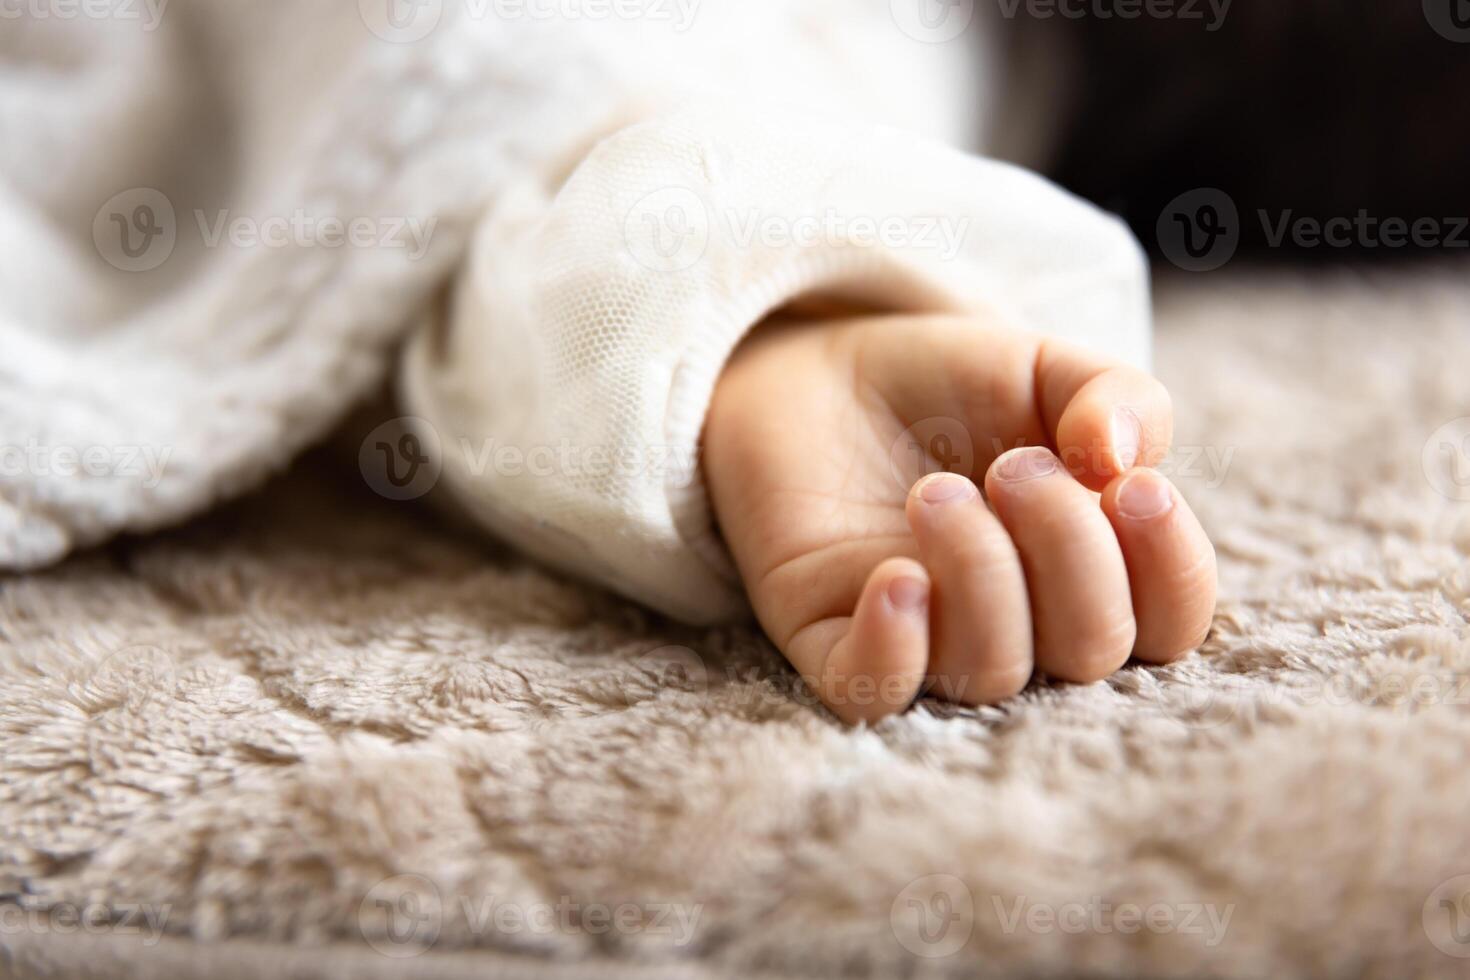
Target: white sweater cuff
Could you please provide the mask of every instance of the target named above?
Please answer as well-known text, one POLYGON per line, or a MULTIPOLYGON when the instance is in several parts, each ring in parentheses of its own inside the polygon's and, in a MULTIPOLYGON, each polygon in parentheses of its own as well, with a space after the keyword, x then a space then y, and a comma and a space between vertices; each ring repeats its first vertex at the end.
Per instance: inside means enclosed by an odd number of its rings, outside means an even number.
POLYGON ((1028 172, 889 130, 832 123, 787 112, 705 111, 692 110, 624 129, 597 145, 559 189, 527 181, 503 195, 481 226, 471 259, 441 320, 418 334, 404 363, 403 388, 410 410, 430 428, 443 462, 442 484, 471 516, 532 555, 690 623, 728 619, 745 611, 743 593, 715 529, 697 465, 700 433, 718 375, 736 344, 753 325, 797 297, 821 294, 893 310, 959 312, 985 309, 1020 328, 1037 330, 1147 367, 1149 323, 1146 262, 1122 223, 1028 172))

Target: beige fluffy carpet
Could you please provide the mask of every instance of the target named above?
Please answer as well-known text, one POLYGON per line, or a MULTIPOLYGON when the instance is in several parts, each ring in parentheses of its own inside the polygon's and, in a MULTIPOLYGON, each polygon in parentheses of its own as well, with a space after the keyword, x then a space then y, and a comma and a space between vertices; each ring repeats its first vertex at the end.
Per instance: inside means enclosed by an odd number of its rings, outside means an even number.
POLYGON ((1213 277, 1161 288, 1159 369, 1177 396, 1181 448, 1172 465, 1220 549, 1223 601, 1201 653, 1167 669, 1133 666, 1095 687, 1038 687, 1000 708, 975 712, 926 703, 874 730, 848 731, 815 706, 780 660, 749 631, 692 632, 536 570, 415 506, 376 498, 356 474, 354 432, 253 497, 185 529, 83 555, 52 571, 0 580, 0 976, 679 976, 1317 976, 1460 976, 1470 964, 1470 541, 1470 422, 1442 427, 1470 414, 1470 291, 1459 268, 1404 273, 1213 277))

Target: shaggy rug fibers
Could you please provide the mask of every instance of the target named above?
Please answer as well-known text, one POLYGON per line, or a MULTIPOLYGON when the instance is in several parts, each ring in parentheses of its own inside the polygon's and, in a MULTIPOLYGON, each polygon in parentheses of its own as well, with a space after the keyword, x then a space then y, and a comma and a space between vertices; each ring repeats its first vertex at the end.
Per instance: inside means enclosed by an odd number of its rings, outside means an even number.
POLYGON ((1166 669, 1135 666, 1094 687, 1038 686, 999 708, 971 712, 929 702, 872 730, 846 730, 818 707, 768 647, 747 629, 693 632, 532 568, 413 505, 380 500, 356 476, 356 429, 251 499, 174 533, 118 543, 0 587, 0 974, 19 976, 698 976, 741 975, 1453 976, 1470 969, 1470 420, 1470 293, 1459 270, 1290 278, 1243 275, 1161 287, 1159 369, 1177 397, 1180 450, 1170 463, 1221 554, 1222 597, 1214 630, 1200 653, 1166 669))

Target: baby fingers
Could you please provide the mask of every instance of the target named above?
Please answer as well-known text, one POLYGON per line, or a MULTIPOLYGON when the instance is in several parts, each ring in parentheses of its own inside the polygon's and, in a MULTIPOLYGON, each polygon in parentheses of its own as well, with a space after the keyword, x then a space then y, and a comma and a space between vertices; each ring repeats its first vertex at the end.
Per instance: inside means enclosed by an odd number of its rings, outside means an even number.
POLYGON ((1135 656, 1150 662, 1166 664, 1199 645, 1209 630, 1216 598, 1216 560, 1213 547, 1194 514, 1165 477, 1152 470, 1135 468, 1112 482, 1102 495, 1102 509, 1114 527, 1127 566, 1137 630, 1135 656))

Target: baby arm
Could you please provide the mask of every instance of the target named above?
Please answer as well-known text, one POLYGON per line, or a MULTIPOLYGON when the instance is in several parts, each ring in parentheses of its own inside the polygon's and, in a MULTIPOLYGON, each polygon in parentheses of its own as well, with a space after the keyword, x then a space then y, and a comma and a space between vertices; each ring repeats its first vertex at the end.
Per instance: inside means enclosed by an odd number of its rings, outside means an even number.
POLYGON ((444 323, 418 338, 404 380, 412 409, 435 426, 445 453, 445 484, 473 515, 532 554, 690 622, 713 622, 754 610, 770 634, 842 718, 871 720, 904 707, 925 684, 944 681, 955 699, 977 704, 1013 693, 1035 667, 1077 681, 1106 675, 1130 655, 1167 660, 1198 642, 1213 601, 1213 555, 1183 501, 1154 474, 1132 467, 1159 459, 1169 444, 1168 395, 1145 374, 1149 330, 1146 267, 1132 238, 1116 221, 1031 174, 904 135, 797 115, 684 113, 627 128, 598 145, 554 196, 533 185, 504 196, 487 220, 444 323), (752 326, 810 296, 913 314, 764 328, 730 361, 752 326), (926 425, 946 427, 946 460, 931 439, 916 471, 894 466, 894 450, 926 425), (947 484, 963 506, 931 511, 960 523, 929 523, 923 490, 947 484), (515 450, 518 466, 486 465, 486 441, 515 450), (933 476, 910 495, 912 481, 942 462, 972 489, 933 476), (856 679, 892 690, 857 704, 856 679), (990 496, 993 514, 972 491, 980 483, 990 496))

